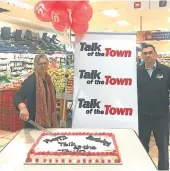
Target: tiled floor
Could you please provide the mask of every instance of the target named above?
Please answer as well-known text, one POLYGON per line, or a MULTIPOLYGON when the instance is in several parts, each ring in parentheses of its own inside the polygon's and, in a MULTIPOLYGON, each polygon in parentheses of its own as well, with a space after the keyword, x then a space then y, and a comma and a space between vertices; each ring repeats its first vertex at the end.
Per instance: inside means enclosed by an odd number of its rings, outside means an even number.
POLYGON ((10 142, 13 138, 18 132, 13 132, 15 133, 11 132, 0 130, 0 153, 7 144, 8 146, 8 142, 9 144, 10 142))
MULTIPOLYGON (((14 133, 0 130, 0 152, 2 151, 5 146, 9 143, 18 132, 16 132, 14 133)), ((155 163, 156 166, 158 162, 158 155, 157 148, 155 142, 154 137, 151 137, 150 146, 150 155, 155 163)), ((170 146, 169 149, 170 151, 170 146)))

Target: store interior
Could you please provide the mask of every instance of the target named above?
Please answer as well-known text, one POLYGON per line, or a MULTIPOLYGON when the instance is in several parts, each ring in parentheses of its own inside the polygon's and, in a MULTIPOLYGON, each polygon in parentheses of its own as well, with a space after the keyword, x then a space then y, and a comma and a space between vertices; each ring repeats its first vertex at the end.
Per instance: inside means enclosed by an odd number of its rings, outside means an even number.
MULTIPOLYGON (((37 19, 34 13, 34 7, 38 0, 18 0, 14 1, 2 0, 0 3, 0 18, 1 36, 10 33, 11 38, 3 39, 0 40, 0 91, 1 95, 0 104, 0 152, 6 146, 23 126, 23 121, 15 119, 15 121, 8 122, 16 113, 9 98, 5 95, 2 94, 9 89, 17 90, 21 85, 24 80, 33 71, 33 62, 35 55, 37 52, 41 53, 42 49, 48 49, 47 55, 50 60, 50 66, 49 73, 57 92, 58 116, 64 123, 60 123, 60 127, 71 127, 72 111, 72 105, 74 78, 74 33, 71 37, 70 30, 63 32, 59 32, 54 29, 50 23, 44 23, 37 19), (16 36, 22 31, 21 36, 28 34, 24 38, 16 36), (12 41, 12 39, 16 39, 20 39, 21 44, 15 43, 20 41, 12 41), (64 99, 65 89, 66 91, 66 103, 64 99), (29 48, 23 45, 30 43, 29 48), (68 78, 66 81, 65 74, 68 73, 68 78), (31 39, 29 38, 30 30, 32 35, 31 39), (48 46, 48 40, 53 42, 48 46), (34 43, 40 40, 42 41, 38 44, 34 43), (2 98, 6 98, 6 101, 2 102, 2 98), (32 47, 36 44, 36 48, 32 47), (65 82, 67 82, 67 88, 65 83, 65 82)), ((145 31, 166 32, 170 32, 170 8, 159 9, 154 7, 150 9, 145 8, 141 9, 134 9, 131 3, 127 1, 105 1, 91 0, 90 4, 93 10, 93 16, 89 23, 88 32, 132 32, 145 31)), ((170 40, 162 40, 144 41, 139 38, 137 40, 137 44, 145 43, 145 42, 153 44, 160 55, 159 61, 169 66, 170 66, 170 40)), ((157 148, 153 137, 152 137, 150 154, 153 160, 157 165, 157 158, 158 160, 157 148)))

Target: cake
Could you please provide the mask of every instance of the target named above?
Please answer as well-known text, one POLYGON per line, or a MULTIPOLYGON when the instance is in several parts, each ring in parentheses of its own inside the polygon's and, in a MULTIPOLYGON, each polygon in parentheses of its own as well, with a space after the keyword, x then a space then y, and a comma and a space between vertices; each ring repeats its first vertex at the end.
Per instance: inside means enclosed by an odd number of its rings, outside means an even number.
POLYGON ((51 134, 47 133, 42 133, 35 143, 33 145, 27 155, 26 164, 121 164, 121 160, 114 134, 112 133, 99 133, 79 132, 60 132, 51 134))

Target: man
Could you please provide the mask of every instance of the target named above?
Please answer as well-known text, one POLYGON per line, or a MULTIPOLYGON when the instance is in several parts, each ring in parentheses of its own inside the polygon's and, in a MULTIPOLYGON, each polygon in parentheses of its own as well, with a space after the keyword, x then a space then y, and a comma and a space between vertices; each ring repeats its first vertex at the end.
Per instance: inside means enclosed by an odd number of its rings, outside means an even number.
POLYGON ((169 105, 169 100, 170 80, 170 68, 164 65, 160 64, 157 60, 157 53, 155 47, 152 45, 147 44, 142 47, 142 58, 144 62, 140 67, 139 65, 137 69, 138 91, 138 103, 139 125, 139 137, 145 149, 149 154, 149 144, 152 131, 158 148, 158 158, 159 156, 158 165, 158 170, 169 170, 169 158, 168 149, 169 133, 168 129, 169 119, 168 115, 169 105))

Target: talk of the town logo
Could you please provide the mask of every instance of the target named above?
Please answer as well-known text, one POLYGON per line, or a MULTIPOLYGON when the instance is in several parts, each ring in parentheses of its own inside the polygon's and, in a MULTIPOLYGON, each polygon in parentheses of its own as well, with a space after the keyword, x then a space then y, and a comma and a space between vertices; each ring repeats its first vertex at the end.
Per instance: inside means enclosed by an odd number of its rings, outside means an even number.
POLYGON ((97 70, 92 70, 88 71, 84 69, 80 69, 79 72, 79 79, 84 80, 86 80, 86 83, 90 85, 94 84, 97 85, 110 85, 115 86, 113 85, 126 86, 131 86, 132 84, 132 78, 114 78, 110 75, 105 75, 102 79, 101 76, 101 72, 97 70))
POLYGON ((127 49, 128 50, 115 49, 108 47, 104 48, 104 50, 101 50, 102 45, 96 42, 94 42, 90 44, 89 44, 85 42, 81 42, 80 45, 80 51, 82 52, 84 52, 82 51, 87 52, 87 56, 91 56, 106 57, 111 57, 128 58, 132 56, 132 51, 127 49))
POLYGON ((105 105, 101 107, 101 101, 100 101, 97 99, 92 99, 88 100, 84 98, 78 98, 78 108, 81 109, 85 110, 85 113, 89 115, 93 114, 100 115, 106 115, 110 116, 108 115, 116 116, 114 115, 125 116, 132 116, 133 114, 133 109, 131 108, 116 107, 110 104, 105 104, 105 105))

